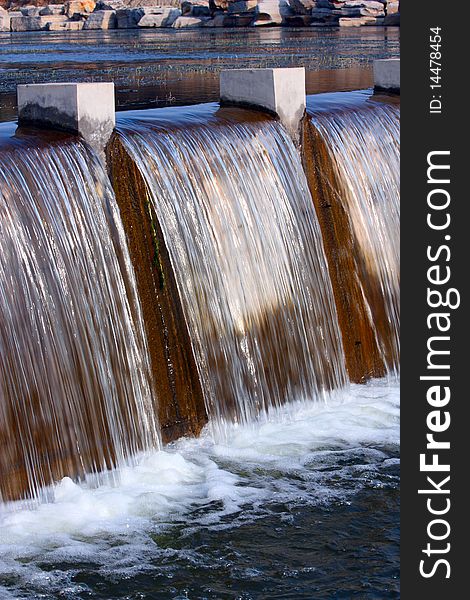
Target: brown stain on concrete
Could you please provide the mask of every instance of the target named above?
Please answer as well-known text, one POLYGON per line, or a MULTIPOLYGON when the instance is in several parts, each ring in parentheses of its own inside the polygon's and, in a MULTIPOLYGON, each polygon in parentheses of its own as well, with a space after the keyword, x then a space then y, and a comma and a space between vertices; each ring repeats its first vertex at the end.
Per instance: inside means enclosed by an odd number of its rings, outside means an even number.
POLYGON ((107 157, 110 176, 120 210, 139 292, 152 366, 153 378, 158 397, 158 413, 163 441, 168 442, 187 435, 196 436, 207 421, 203 394, 172 267, 161 229, 151 203, 149 192, 137 166, 126 152, 118 135, 114 133, 107 148, 107 157))
POLYGON ((366 289, 367 301, 371 307, 376 327, 382 330, 384 339, 391 339, 385 330, 386 321, 382 297, 378 288, 378 281, 372 281, 372 277, 361 268, 361 251, 350 225, 342 200, 341 184, 338 180, 328 149, 320 134, 311 123, 309 118, 305 117, 302 124, 302 159, 312 197, 314 202, 322 233, 339 320, 346 360, 346 365, 350 378, 354 382, 363 382, 370 378, 384 376, 386 371, 384 360, 368 315, 368 309, 361 288, 366 289))

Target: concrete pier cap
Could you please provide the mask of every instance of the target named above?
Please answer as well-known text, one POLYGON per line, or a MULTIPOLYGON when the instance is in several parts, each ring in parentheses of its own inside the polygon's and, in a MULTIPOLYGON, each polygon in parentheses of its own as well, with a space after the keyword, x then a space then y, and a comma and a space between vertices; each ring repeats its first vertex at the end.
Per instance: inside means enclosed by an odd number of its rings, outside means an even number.
POLYGON ((222 105, 238 105, 261 109, 269 112, 277 116, 287 129, 296 142, 299 136, 300 124, 305 112, 306 102, 305 77, 305 68, 299 68, 271 68, 222 70, 220 77, 220 100, 222 105))
POLYGON ((115 112, 114 83, 56 83, 19 85, 17 89, 18 111, 18 121, 20 126, 25 125, 69 131, 80 135, 98 151, 103 150, 115 126, 115 112))
POLYGON ((400 59, 382 59, 378 60, 375 60, 373 64, 374 78, 374 86, 377 91, 385 91, 395 93, 400 93, 400 59))

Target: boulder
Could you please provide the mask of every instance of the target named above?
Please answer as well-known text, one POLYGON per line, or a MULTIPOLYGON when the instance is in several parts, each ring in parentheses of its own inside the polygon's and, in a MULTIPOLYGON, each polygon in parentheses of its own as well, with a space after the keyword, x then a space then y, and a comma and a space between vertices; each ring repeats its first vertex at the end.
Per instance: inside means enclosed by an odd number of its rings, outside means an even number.
POLYGON ((137 23, 138 27, 149 28, 158 27, 171 27, 177 18, 181 16, 181 10, 175 8, 167 7, 165 8, 155 8, 149 9, 149 13, 144 7, 145 13, 137 23))
POLYGON ((7 10, 4 9, 0 7, 0 32, 10 31, 10 16, 7 10))
POLYGON ((287 0, 258 0, 258 11, 257 20, 255 21, 255 25, 272 24, 281 24, 287 16, 292 15, 292 10, 287 0))
POLYGON ((79 14, 92 13, 95 8, 96 3, 95 0, 71 0, 65 3, 64 8, 64 12, 69 18, 74 16, 75 14, 79 14))
POLYGON ((241 14, 227 14, 224 24, 225 27, 234 27, 232 28, 241 27, 247 27, 252 26, 258 15, 254 12, 249 13, 241 14))
POLYGON ((34 17, 39 16, 40 14, 41 9, 37 7, 32 6, 28 6, 26 7, 20 8, 20 11, 23 16, 34 17))
POLYGON ((226 15, 222 13, 218 13, 220 14, 215 14, 215 16, 204 23, 204 27, 224 27, 225 25, 226 19, 226 15))
POLYGON ((96 10, 91 14, 89 16, 83 26, 83 30, 104 30, 113 29, 117 28, 117 24, 116 11, 112 10, 96 10))
POLYGON ((386 3, 386 12, 387 16, 390 15, 394 14, 399 13, 400 8, 400 4, 398 0, 388 0, 386 3))
POLYGON ((131 8, 129 9, 121 9, 116 11, 117 27, 121 29, 133 28, 137 28, 139 22, 145 14, 144 8, 131 8))
POLYGON ((383 19, 379 19, 374 17, 366 16, 351 18, 339 18, 339 25, 342 27, 356 27, 368 25, 370 26, 375 25, 383 25, 383 19))
POLYGON ((85 21, 80 21, 76 20, 74 21, 67 21, 62 23, 58 22, 48 22, 46 29, 49 31, 78 31, 83 29, 85 21))
POLYGON ((192 1, 184 0, 181 5, 181 11, 183 16, 187 16, 202 17, 211 16, 211 10, 209 6, 209 2, 205 0, 190 0, 192 1))
POLYGON ((228 14, 241 14, 251 12, 256 10, 258 5, 258 0, 235 0, 230 2, 228 5, 228 14))
POLYGON ((209 6, 211 10, 211 11, 222 10, 227 10, 229 2, 229 0, 209 0, 209 6))
POLYGON ((65 14, 64 5, 58 4, 60 5, 49 5, 41 9, 40 10, 39 15, 42 16, 61 15, 65 14))
POLYGON ((386 16, 383 20, 383 25, 388 26, 399 26, 400 24, 400 12, 392 14, 386 16))
POLYGON ((39 16, 35 17, 23 16, 14 16, 10 22, 11 31, 14 32, 39 31, 45 28, 45 24, 41 23, 41 19, 39 16))
POLYGON ((197 17, 193 17, 179 16, 171 26, 176 29, 185 28, 197 28, 203 26, 208 19, 197 17))
POLYGON ((311 0, 289 0, 290 7, 295 15, 310 15, 312 9, 318 8, 318 2, 311 0))

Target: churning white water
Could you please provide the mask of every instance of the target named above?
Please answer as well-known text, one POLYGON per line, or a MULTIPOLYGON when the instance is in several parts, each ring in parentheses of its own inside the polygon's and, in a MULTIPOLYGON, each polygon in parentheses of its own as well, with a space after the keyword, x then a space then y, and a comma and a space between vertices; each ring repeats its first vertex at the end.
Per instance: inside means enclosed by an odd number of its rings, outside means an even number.
POLYGON ((192 559, 193 545, 190 539, 183 548, 169 547, 164 537, 181 524, 187 539, 202 530, 220 531, 226 528, 234 528, 263 518, 271 505, 282 503, 292 506, 312 506, 347 503, 365 487, 383 488, 396 483, 388 471, 397 467, 399 437, 399 390, 397 382, 377 381, 364 385, 353 385, 330 400, 328 404, 313 402, 294 403, 272 411, 263 419, 246 426, 230 426, 219 439, 208 424, 201 438, 180 440, 161 451, 141 456, 135 466, 119 469, 107 484, 94 485, 92 480, 79 485, 66 478, 52 488, 52 502, 28 507, 17 503, 2 506, 0 514, 0 579, 8 588, 0 586, 0 598, 17 598, 11 590, 27 588, 45 594, 63 592, 64 597, 81 597, 88 585, 77 583, 77 573, 86 566, 106 579, 127 579, 156 569, 155 562, 192 559))

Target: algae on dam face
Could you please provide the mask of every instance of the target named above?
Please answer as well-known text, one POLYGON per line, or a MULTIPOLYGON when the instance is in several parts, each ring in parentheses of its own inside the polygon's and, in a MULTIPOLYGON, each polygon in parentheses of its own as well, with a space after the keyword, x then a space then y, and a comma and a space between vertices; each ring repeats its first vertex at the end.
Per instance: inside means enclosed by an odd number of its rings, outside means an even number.
POLYGON ((105 171, 93 152, 77 140, 40 146, 19 141, 11 149, 3 152, 0 173, 0 428, 0 492, 3 499, 40 495, 43 487, 66 475, 80 477, 122 464, 137 452, 159 447, 159 428, 147 346, 135 279, 115 198, 105 171))

